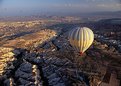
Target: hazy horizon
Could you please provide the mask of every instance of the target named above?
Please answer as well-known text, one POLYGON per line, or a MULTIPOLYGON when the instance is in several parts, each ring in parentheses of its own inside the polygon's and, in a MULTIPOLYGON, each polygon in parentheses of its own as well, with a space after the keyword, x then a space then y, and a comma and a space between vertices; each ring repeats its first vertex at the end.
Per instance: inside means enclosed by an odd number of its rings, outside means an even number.
POLYGON ((51 15, 56 14, 54 15, 63 14, 68 14, 89 13, 95 12, 110 11, 120 11, 121 9, 121 4, 119 0, 82 0, 84 1, 80 0, 60 0, 62 1, 56 0, 0 0, 0 16, 18 16, 35 15, 39 14, 43 15, 48 14, 46 15, 50 14, 51 15))

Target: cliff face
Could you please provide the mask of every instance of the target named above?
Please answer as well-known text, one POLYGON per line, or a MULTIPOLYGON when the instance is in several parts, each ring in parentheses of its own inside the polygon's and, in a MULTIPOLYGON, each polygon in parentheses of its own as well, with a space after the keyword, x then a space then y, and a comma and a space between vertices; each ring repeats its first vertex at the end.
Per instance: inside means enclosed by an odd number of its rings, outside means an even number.
POLYGON ((15 53, 10 52, 14 49, 12 48, 10 48, 0 47, 0 75, 2 75, 2 73, 3 73, 6 66, 7 66, 7 62, 11 62, 15 60, 14 56, 13 58, 14 54, 15 53))
POLYGON ((16 54, 20 54, 20 52, 18 51, 13 52, 16 48, 27 49, 32 49, 32 48, 34 49, 38 46, 45 42, 45 41, 49 41, 50 40, 54 37, 56 36, 56 32, 51 30, 40 30, 42 31, 38 32, 24 36, 11 40, 6 41, 6 44, 5 42, 1 48, 0 46, 0 65, 1 63, 0 68, 0 75, 2 75, 2 74, 7 67, 8 67, 8 63, 9 63, 13 62, 16 58, 15 59, 16 54))

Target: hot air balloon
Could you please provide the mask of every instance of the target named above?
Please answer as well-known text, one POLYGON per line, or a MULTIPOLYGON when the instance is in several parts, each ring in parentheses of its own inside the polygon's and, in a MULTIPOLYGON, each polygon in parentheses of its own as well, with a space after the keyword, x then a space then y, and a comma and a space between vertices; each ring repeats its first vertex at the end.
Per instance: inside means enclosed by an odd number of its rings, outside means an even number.
POLYGON ((80 53, 81 55, 90 47, 93 42, 94 38, 94 35, 92 30, 86 27, 77 27, 73 29, 72 29, 69 34, 69 39, 70 43, 74 49, 80 53))

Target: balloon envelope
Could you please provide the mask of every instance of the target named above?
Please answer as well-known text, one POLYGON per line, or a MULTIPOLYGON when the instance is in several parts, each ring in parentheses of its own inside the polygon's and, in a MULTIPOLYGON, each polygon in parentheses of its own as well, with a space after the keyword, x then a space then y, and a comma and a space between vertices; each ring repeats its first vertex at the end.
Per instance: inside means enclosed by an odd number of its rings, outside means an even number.
POLYGON ((70 43, 74 49, 81 53, 81 54, 85 52, 91 45, 92 44, 94 39, 94 35, 92 30, 86 27, 76 27, 78 28, 74 28, 74 29, 70 31, 69 35, 69 39, 70 43))

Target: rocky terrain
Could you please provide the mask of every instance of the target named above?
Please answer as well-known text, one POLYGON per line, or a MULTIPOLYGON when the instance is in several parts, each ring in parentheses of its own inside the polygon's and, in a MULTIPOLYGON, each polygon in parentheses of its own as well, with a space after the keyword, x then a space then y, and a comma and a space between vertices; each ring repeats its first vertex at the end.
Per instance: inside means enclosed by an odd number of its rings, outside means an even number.
MULTIPOLYGON (((118 76, 117 78, 121 80, 121 58, 120 60, 121 54, 113 47, 111 47, 104 43, 103 44, 99 41, 95 40, 92 46, 81 56, 73 49, 69 43, 68 38, 68 32, 73 28, 75 24, 70 24, 71 23, 67 24, 56 24, 51 26, 43 27, 45 29, 40 29, 35 32, 19 36, 15 36, 15 38, 3 40, 1 41, 0 54, 0 66, 0 86, 97 86, 102 83, 102 81, 107 70, 116 70, 118 76)), ((80 24, 81 27, 87 24, 80 24)), ((88 24, 86 25, 90 27, 91 27, 94 28, 88 24)), ((35 29, 40 27, 37 26, 35 29)))

